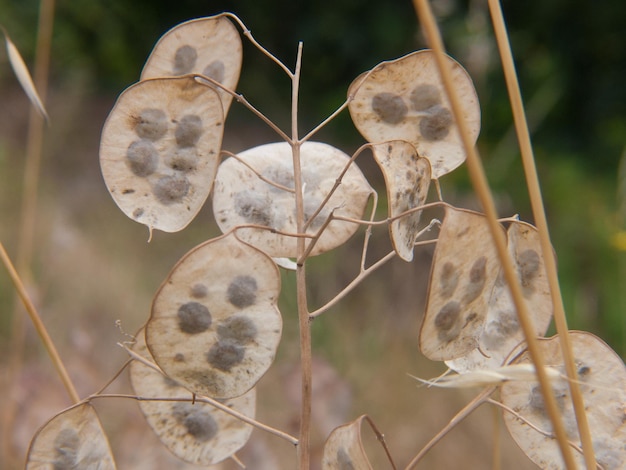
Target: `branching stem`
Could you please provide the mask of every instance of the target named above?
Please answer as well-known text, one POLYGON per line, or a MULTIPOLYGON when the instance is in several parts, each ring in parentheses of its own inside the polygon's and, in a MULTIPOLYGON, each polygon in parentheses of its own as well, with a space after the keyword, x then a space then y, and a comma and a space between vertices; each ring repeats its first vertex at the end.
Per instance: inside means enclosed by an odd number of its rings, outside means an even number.
MULTIPOLYGON (((298 453, 299 469, 304 470, 310 469, 310 440, 312 393, 312 360, 311 331, 308 310, 305 261, 302 257, 306 250, 305 238, 299 237, 297 241, 297 257, 298 261, 296 271, 297 306, 299 322, 300 356, 302 373, 301 380, 301 407, 298 453)), ((293 160, 297 229, 298 234, 305 234, 305 217, 304 210, 302 173, 300 156, 301 144, 298 137, 298 105, 299 87, 303 44, 299 42, 295 72, 292 79, 292 136, 291 140, 293 160)))

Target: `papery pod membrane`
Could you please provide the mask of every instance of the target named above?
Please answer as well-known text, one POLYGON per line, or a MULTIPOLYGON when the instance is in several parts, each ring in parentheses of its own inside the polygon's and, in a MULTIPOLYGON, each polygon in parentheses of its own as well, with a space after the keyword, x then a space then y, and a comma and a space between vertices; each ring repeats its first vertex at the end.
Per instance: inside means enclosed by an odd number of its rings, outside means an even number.
POLYGON ((215 91, 198 83, 190 77, 147 80, 135 84, 122 93, 104 125, 100 148, 100 161, 102 173, 109 191, 117 204, 127 216, 149 227, 167 232, 176 232, 188 225, 201 208, 210 192, 218 164, 223 132, 223 115, 219 97, 215 91))
MULTIPOLYGON (((279 231, 297 234, 292 147, 286 142, 262 145, 243 152, 222 162, 217 173, 213 195, 213 211, 219 227, 224 232, 243 225, 257 225, 267 228, 237 228, 237 236, 274 257, 297 257, 297 237, 274 233, 279 231)), ((306 233, 314 236, 332 214, 354 218, 361 218, 373 189, 355 164, 351 164, 341 179, 341 183, 321 210, 316 212, 331 190, 351 159, 345 153, 327 144, 314 142, 304 142, 300 149, 305 218, 309 223, 306 233)), ((311 255, 323 253, 341 245, 353 235, 359 226, 355 223, 333 220, 325 229, 312 250, 311 255)))
MULTIPOLYGON (((570 331, 570 336, 580 388, 583 398, 597 463, 605 469, 621 469, 626 467, 626 367, 618 355, 599 338, 587 332, 570 331)), ((556 439, 537 431, 508 412, 504 412, 504 418, 507 428, 518 445, 531 460, 542 469, 555 470, 565 468, 556 439)), ((501 387, 501 402, 526 420, 547 433, 552 433, 552 425, 547 415, 540 387, 537 382, 509 383, 501 387)), ((567 379, 550 381, 569 441, 581 446, 567 379)), ((549 339, 540 340, 539 347, 546 366, 559 369, 565 377, 565 372, 558 335, 549 339)), ((577 468, 585 468, 585 462, 581 453, 573 452, 577 468)), ((530 363, 528 352, 518 359, 520 363, 530 363)))
POLYGON ((478 346, 487 313, 487 306, 496 280, 500 265, 496 250, 486 218, 483 214, 465 210, 447 207, 434 254, 429 284, 426 308, 420 332, 420 348, 423 354, 430 359, 439 361, 453 359, 466 355, 478 346))
MULTIPOLYGON (((431 176, 431 169, 428 159, 420 157, 412 144, 404 141, 392 141, 373 145, 372 148, 373 154, 384 176, 387 193, 389 212, 389 217, 396 217, 405 212, 424 205, 427 197, 431 176)), ((392 244, 399 257, 406 261, 412 261, 414 245, 418 234, 421 211, 415 211, 399 219, 392 221, 389 227, 392 244)))
POLYGON ((204 243, 191 250, 178 262, 160 288, 153 301, 151 316, 146 327, 146 343, 157 364, 168 376, 192 392, 214 398, 232 398, 242 395, 253 387, 273 362, 282 332, 282 320, 277 305, 280 288, 280 278, 278 268, 271 258, 255 248, 240 241, 232 233, 204 243))
POLYGON ((92 406, 87 403, 71 408, 57 415, 45 424, 35 435, 29 449, 26 464, 26 470, 52 470, 71 469, 100 470, 115 470, 115 465, 109 444, 96 413, 92 406))
POLYGON ((329 436, 324 446, 322 465, 322 470, 332 470, 355 469, 363 470, 372 469, 371 465, 363 447, 361 436, 361 429, 362 421, 366 416, 364 415, 349 423, 334 429, 329 436))
MULTIPOLYGON (((226 16, 214 16, 187 21, 174 27, 162 36, 153 49, 141 73, 141 80, 184 75, 189 74, 198 74, 210 77, 231 91, 235 91, 239 79, 242 63, 242 46, 240 34, 231 21, 226 16)), ((212 86, 216 89, 222 102, 224 115, 226 115, 232 101, 232 95, 219 88, 212 86)))
MULTIPOLYGON (((434 53, 430 50, 422 50, 407 55, 396 60, 383 62, 370 71, 354 80, 348 90, 350 114, 356 127, 368 142, 377 143, 394 140, 404 140, 414 145, 420 156, 428 158, 432 168, 432 178, 437 179, 461 165, 466 157, 464 149, 436 64, 434 53)), ((472 142, 476 142, 480 129, 480 110, 478 98, 471 79, 463 67, 448 56, 447 63, 450 68, 453 85, 460 98, 463 114, 472 142)))
MULTIPOLYGON (((132 387, 138 396, 149 398, 181 399, 185 401, 139 401, 139 405, 150 426, 165 446, 177 457, 190 463, 200 465, 212 465, 228 458, 245 445, 252 433, 252 426, 206 403, 198 402, 190 403, 191 392, 160 372, 135 359, 130 366, 130 376, 132 387)), ((256 389, 253 388, 242 396, 224 401, 222 404, 251 418, 255 416, 256 400, 256 389)), ((138 332, 132 350, 143 358, 152 359, 145 343, 144 329, 138 332)))
MULTIPOLYGON (((515 306, 501 269, 489 301, 485 326, 479 340, 479 348, 472 351, 466 356, 445 362, 450 368, 460 373, 481 369, 492 369, 503 365, 507 358, 512 360, 511 353, 518 346, 523 346, 524 334, 518 320, 515 306)), ((535 336, 544 336, 552 319, 553 307, 538 231, 535 226, 519 221, 512 221, 507 231, 507 243, 508 251, 512 259, 532 323, 535 336)))

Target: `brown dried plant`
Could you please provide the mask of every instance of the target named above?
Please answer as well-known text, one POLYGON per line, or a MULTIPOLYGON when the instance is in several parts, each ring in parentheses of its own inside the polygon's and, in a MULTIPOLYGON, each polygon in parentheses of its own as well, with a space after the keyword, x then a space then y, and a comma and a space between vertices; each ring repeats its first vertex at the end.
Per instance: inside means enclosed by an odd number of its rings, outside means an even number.
MULTIPOLYGON (((300 43, 293 70, 258 43, 241 19, 230 13, 188 21, 165 33, 153 50, 138 81, 121 94, 103 127, 100 150, 101 170, 111 196, 127 216, 152 231, 177 232, 188 226, 211 195, 213 215, 222 235, 202 242, 178 261, 155 294, 149 319, 126 348, 133 395, 98 393, 79 398, 4 248, 0 252, 18 291, 54 359, 75 404, 52 418, 32 439, 26 468, 115 468, 114 457, 92 402, 98 399, 129 398, 137 401, 149 425, 168 450, 186 462, 206 466, 230 459, 243 466, 236 453, 246 445, 254 426, 296 447, 288 468, 309 469, 315 462, 311 450, 314 368, 310 323, 340 302, 365 278, 395 257, 409 263, 422 245, 436 244, 418 347, 426 358, 444 362, 452 373, 434 380, 417 379, 431 387, 479 388, 478 395, 402 467, 414 468, 437 442, 482 403, 501 408, 508 431, 527 457, 542 468, 620 468, 626 466, 625 438, 626 370, 622 361, 606 344, 590 333, 568 331, 556 276, 556 268, 504 23, 497 0, 489 2, 520 141, 536 227, 515 217, 498 218, 475 145, 480 129, 480 108, 471 78, 460 64, 446 54, 427 1, 415 0, 416 10, 430 47, 378 65, 353 80, 343 105, 303 136, 299 136, 298 101, 303 49, 300 43), (301 372, 299 430, 294 435, 256 420, 256 384, 274 362, 284 328, 278 305, 283 271, 295 271, 301 372), (236 90, 242 63, 242 35, 289 77, 292 88, 291 129, 281 129, 236 90), (329 252, 357 237, 362 237, 360 270, 335 296, 314 310, 309 305, 307 268, 312 257, 329 252), (226 117, 232 105, 244 106, 275 133, 278 141, 233 154, 222 146, 226 117), (440 179, 466 162, 483 212, 456 207, 443 200, 440 179), (366 142, 353 156, 314 138, 340 113, 347 110, 366 142), (379 196, 356 164, 370 153, 384 177, 387 215, 377 219, 379 196), (372 260, 370 240, 372 229, 386 225, 393 250, 372 260), (424 209, 440 210, 440 218, 421 221, 424 209), (558 331, 554 338, 543 338, 553 317, 558 331)), ((398 468, 386 441, 370 417, 363 415, 330 431, 321 458, 321 469, 372 468, 360 433, 363 422, 368 422, 393 468, 398 468)))

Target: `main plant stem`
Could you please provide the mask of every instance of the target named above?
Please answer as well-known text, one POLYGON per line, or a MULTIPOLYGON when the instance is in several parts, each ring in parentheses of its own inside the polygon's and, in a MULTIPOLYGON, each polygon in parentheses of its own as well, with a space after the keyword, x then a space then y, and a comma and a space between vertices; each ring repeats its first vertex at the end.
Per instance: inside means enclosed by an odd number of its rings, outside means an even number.
MULTIPOLYGON (((298 316, 299 320, 301 367, 301 409, 298 453, 299 469, 306 470, 310 468, 310 436, 311 414, 312 378, 312 359, 310 322, 306 292, 306 280, 305 261, 302 257, 306 249, 304 237, 297 237, 297 260, 296 279, 298 316)), ((295 72, 292 77, 292 143, 295 198, 296 206, 297 234, 303 234, 306 228, 305 223, 302 176, 300 156, 301 142, 298 136, 298 101, 302 51, 302 43, 299 43, 295 72)))

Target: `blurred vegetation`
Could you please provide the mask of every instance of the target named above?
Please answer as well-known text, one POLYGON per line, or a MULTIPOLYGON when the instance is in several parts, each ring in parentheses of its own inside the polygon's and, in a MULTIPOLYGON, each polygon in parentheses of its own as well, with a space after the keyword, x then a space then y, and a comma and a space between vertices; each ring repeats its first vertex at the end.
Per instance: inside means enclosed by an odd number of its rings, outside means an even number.
MULTIPOLYGON (((619 216, 618 167, 626 133, 626 4, 617 0, 596 3, 580 0, 507 2, 503 5, 533 133, 533 140, 553 238, 559 260, 563 292, 572 327, 598 332, 622 355, 626 354, 625 286, 626 254, 611 243, 617 233, 626 229, 624 215, 619 216)), ((66 0, 57 2, 52 58, 51 87, 70 91, 79 86, 84 96, 98 96, 111 100, 136 79, 154 43, 166 30, 184 20, 228 10, 238 14, 260 42, 288 64, 294 62, 298 40, 304 42, 303 79, 300 102, 303 130, 312 127, 343 102, 348 85, 357 75, 381 61, 392 59, 424 46, 410 0, 389 0, 367 7, 357 0, 298 2, 290 0, 236 1, 92 0, 88 2, 66 0)), ((438 0, 434 2, 450 54, 466 66, 476 82, 483 112, 483 128, 478 145, 495 192, 500 198, 503 216, 518 211, 524 220, 531 220, 515 138, 511 133, 511 116, 485 1, 438 0)), ((289 84, 267 59, 246 44, 240 91, 279 124, 288 123, 289 84)), ((0 20, 28 61, 32 63, 39 1, 0 0, 0 20)), ((351 152, 363 142, 345 113, 319 136, 351 152)), ((473 204, 469 183, 463 169, 442 180, 447 199, 473 204)), ((0 85, 13 80, 4 55, 0 55, 0 85)), ((249 122, 250 114, 234 106, 230 119, 234 124, 249 122)))

